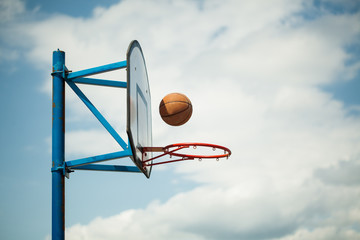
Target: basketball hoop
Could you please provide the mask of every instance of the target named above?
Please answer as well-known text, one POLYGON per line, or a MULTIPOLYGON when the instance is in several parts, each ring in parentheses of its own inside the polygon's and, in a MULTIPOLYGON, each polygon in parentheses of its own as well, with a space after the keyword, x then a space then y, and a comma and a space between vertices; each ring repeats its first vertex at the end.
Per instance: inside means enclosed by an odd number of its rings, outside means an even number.
POLYGON ((231 154, 230 149, 219 145, 204 143, 177 143, 173 144, 163 147, 146 147, 142 148, 143 159, 142 163, 144 168, 145 167, 163 164, 181 161, 192 160, 198 159, 200 161, 203 159, 216 159, 217 161, 222 158, 228 159, 231 154), (172 160, 153 163, 152 161, 159 158, 166 156, 167 154, 171 158, 174 156, 179 158, 172 160), (163 153, 155 157, 148 159, 144 160, 148 152, 163 152, 163 153), (186 150, 197 151, 201 148, 206 149, 207 153, 201 154, 194 154, 190 152, 180 152, 186 150), (213 152, 209 154, 208 152, 210 148, 213 152))

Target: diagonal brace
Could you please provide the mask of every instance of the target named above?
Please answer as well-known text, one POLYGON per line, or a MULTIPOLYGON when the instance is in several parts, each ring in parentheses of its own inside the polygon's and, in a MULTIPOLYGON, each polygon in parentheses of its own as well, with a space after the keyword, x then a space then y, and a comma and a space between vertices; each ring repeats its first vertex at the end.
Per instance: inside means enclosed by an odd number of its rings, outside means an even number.
POLYGON ((97 109, 85 95, 76 85, 74 82, 68 79, 65 79, 67 83, 70 87, 77 95, 100 122, 112 136, 124 150, 128 150, 128 146, 125 142, 121 137, 110 124, 97 109))

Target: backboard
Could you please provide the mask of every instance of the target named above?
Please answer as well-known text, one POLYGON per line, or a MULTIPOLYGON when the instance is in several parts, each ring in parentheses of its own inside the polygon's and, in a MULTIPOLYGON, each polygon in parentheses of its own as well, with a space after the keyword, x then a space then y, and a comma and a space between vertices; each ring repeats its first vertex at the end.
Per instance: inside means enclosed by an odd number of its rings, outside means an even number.
POLYGON ((147 147, 152 147, 152 123, 151 102, 151 98, 147 72, 145 61, 141 47, 138 41, 135 40, 130 43, 127 54, 127 132, 129 139, 129 143, 133 154, 132 159, 139 169, 149 178, 151 171, 151 166, 143 167, 142 160, 152 159, 152 153, 148 153, 143 158, 142 148, 147 147))

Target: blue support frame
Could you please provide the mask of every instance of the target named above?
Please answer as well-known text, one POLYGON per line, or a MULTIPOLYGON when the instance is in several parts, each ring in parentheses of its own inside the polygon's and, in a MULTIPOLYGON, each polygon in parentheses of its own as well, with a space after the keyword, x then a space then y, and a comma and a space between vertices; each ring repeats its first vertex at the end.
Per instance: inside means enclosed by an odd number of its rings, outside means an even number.
POLYGON ((120 158, 129 157, 132 155, 130 148, 128 150, 111 153, 101 155, 85 158, 80 159, 76 160, 68 161, 65 163, 67 168, 71 168, 72 169, 75 167, 86 165, 88 164, 101 162, 111 160, 120 158))
POLYGON ((102 171, 109 171, 124 172, 128 172, 141 173, 141 172, 137 167, 133 166, 127 166, 109 165, 91 164, 88 165, 75 167, 71 169, 79 170, 83 170, 102 171))
POLYGON ((128 145, 125 142, 120 136, 108 122, 85 95, 75 84, 73 81, 66 79, 67 83, 70 87, 77 95, 83 102, 94 115, 106 129, 118 143, 124 150, 128 149, 128 145))
POLYGON ((53 112, 52 117, 53 121, 52 130, 52 166, 51 170, 52 174, 52 240, 64 240, 65 236, 65 176, 74 170, 109 171, 142 173, 136 166, 103 165, 95 163, 132 156, 132 150, 105 118, 77 86, 76 83, 110 87, 127 88, 127 83, 123 82, 108 80, 89 78, 84 78, 88 76, 120 69, 127 67, 127 61, 123 61, 70 73, 65 65, 65 52, 58 50, 53 52, 53 71, 51 75, 53 76, 53 112), (124 150, 116 152, 90 157, 68 161, 65 160, 65 81, 69 86, 83 102, 105 128, 120 146, 124 150))
POLYGON ((70 73, 67 75, 67 79, 70 80, 77 78, 93 75, 107 72, 119 69, 126 68, 127 66, 127 61, 120 61, 122 62, 118 62, 101 66, 88 69, 70 73))

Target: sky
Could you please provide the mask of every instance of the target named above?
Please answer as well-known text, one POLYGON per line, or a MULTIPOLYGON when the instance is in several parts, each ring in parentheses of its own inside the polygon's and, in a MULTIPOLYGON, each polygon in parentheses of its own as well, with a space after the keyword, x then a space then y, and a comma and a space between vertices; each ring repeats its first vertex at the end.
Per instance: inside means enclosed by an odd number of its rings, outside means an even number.
MULTIPOLYGON (((66 181, 66 239, 96 240, 101 239, 186 239, 194 240, 215 239, 277 240, 316 239, 360 239, 360 233, 360 43, 360 2, 355 0, 298 0, 244 1, 186 0, 182 1, 160 0, 86 1, 0 0, 0 96, 2 104, 0 141, 2 173, 0 177, 0 239, 51 239, 51 84, 52 52, 58 49, 66 52, 66 68, 75 71, 124 60, 129 43, 136 38, 140 42, 145 56, 151 89, 154 145, 159 146, 180 142, 207 142, 226 146, 233 151, 229 160, 190 161, 154 167, 149 180, 143 174, 76 171, 66 181), (159 118, 158 107, 161 99, 170 92, 185 93, 193 103, 193 114, 189 122, 179 127, 168 126, 159 118)), ((120 150, 118 146, 71 90, 66 88, 66 161, 120 150)), ((122 136, 126 138, 126 92, 122 89, 88 86, 79 86, 122 136)), ((122 70, 98 76, 105 79, 126 81, 126 72, 122 70)), ((134 165, 128 158, 108 163, 134 165)))

